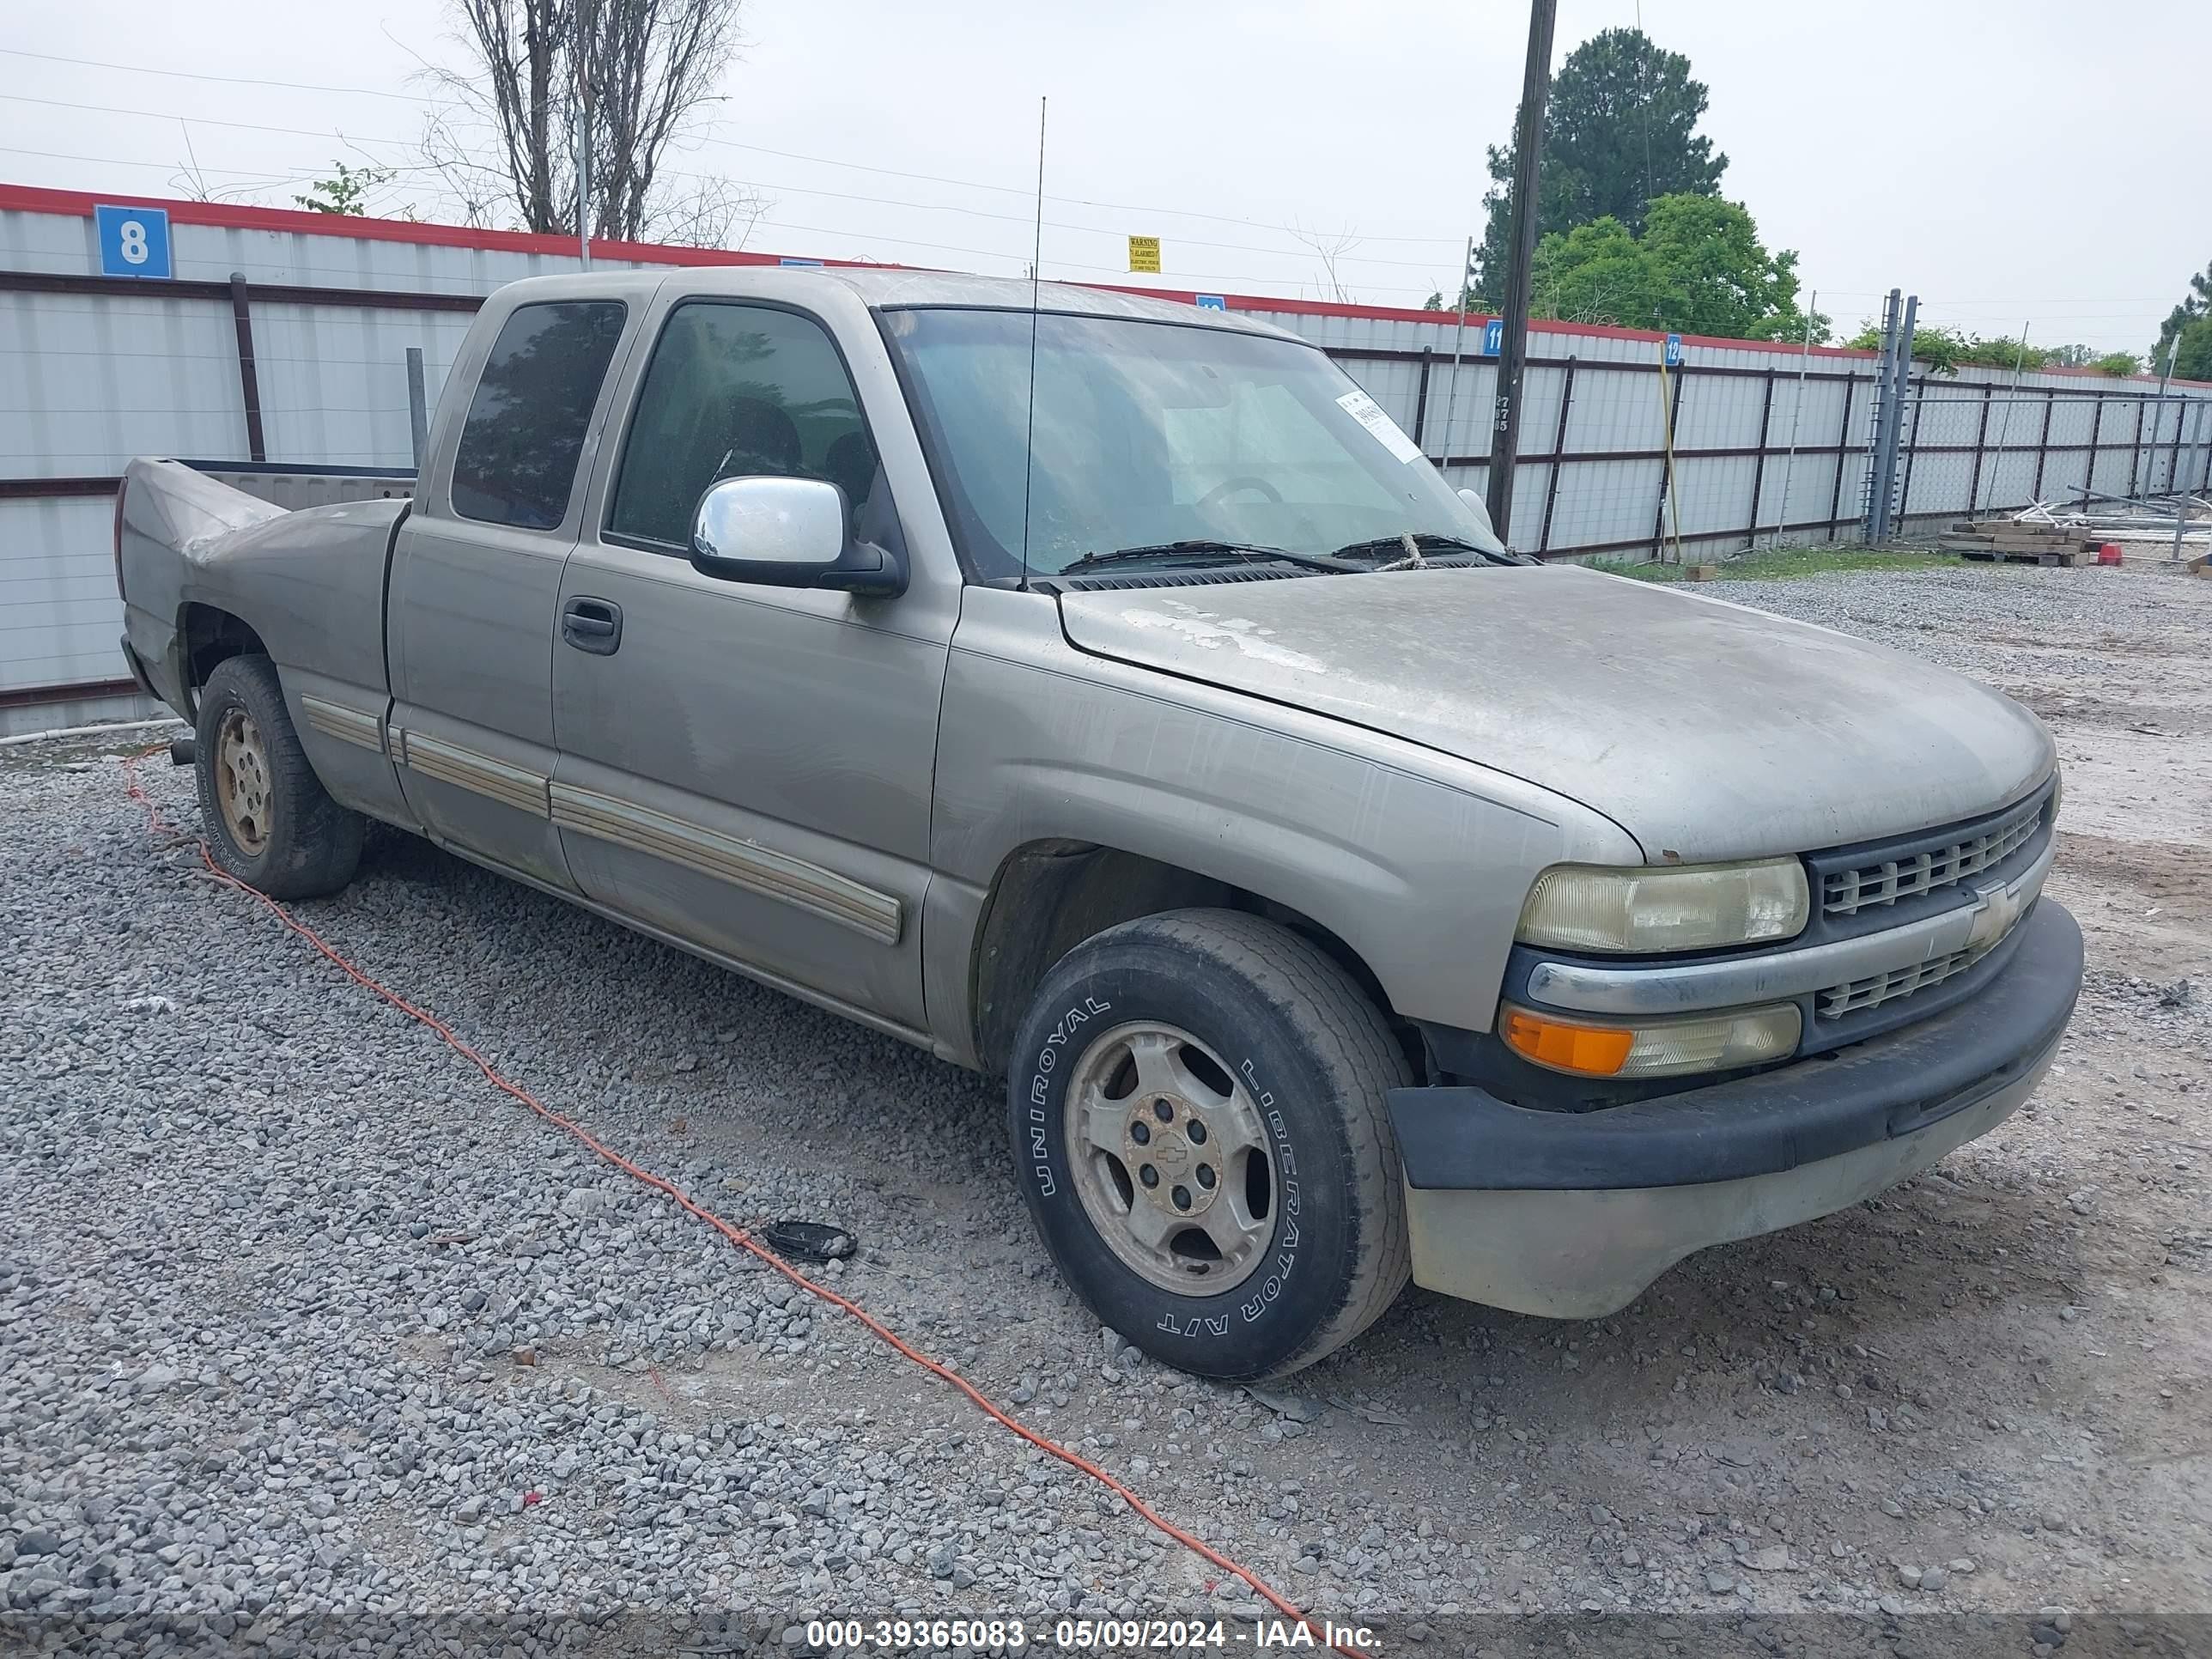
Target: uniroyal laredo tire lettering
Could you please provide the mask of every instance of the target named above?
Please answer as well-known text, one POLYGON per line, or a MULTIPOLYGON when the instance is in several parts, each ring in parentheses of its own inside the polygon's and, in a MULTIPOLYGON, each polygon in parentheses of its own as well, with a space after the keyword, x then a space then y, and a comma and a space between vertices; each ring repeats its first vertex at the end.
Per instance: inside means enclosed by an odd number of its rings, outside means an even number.
POLYGON ((1261 1084, 1253 1060, 1247 1057, 1239 1068, 1273 1137, 1279 1192, 1276 1258, 1256 1289, 1239 1304, 1239 1313, 1247 1324, 1257 1321, 1279 1297, 1295 1267, 1300 1237, 1298 1222, 1300 1202, 1295 1153, 1283 1115, 1275 1106, 1275 1097, 1261 1084))
POLYGON ((1052 1170, 1046 1127, 1049 1119, 1047 1104, 1050 1079, 1073 1030, 1111 1010, 1111 1004, 1086 994, 1081 1004, 1064 1012, 1040 1048, 1029 1088, 1026 1116, 1033 1174, 1042 1196, 1054 1196, 1058 1190, 1052 1170))
MULTIPOLYGON (((1290 929, 1242 912, 1193 908, 1116 923, 1074 948, 1046 975, 1025 1012, 1009 1060, 1005 1121, 1022 1195, 1059 1269, 1103 1324, 1156 1358, 1199 1376, 1241 1381, 1285 1375, 1320 1358, 1371 1324, 1407 1282, 1408 1249, 1386 1103, 1389 1091, 1412 1081, 1413 1069, 1383 1012, 1339 963, 1290 929), (1236 1145, 1271 1164, 1268 1202, 1234 1249, 1235 1281, 1206 1286, 1207 1267, 1170 1274, 1137 1260, 1107 1231, 1133 1200, 1127 1169, 1117 1193, 1103 1165, 1085 1163, 1092 1125, 1075 1094, 1092 1085, 1093 1049, 1124 1028, 1152 1028, 1204 1053, 1218 1071, 1212 1087, 1233 1079, 1242 1121, 1236 1145)), ((1097 1066, 1120 1066, 1122 1056, 1098 1054, 1097 1066)))

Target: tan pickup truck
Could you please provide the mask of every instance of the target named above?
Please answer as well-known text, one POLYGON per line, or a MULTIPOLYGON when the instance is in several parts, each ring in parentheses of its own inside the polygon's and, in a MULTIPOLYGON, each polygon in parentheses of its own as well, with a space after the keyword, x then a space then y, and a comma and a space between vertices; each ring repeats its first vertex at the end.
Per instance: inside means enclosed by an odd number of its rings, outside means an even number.
POLYGON ((372 817, 1006 1083, 1009 1168, 1068 1282, 1131 1342, 1194 1373, 1250 1378, 1310 1364, 1377 1318, 1406 1283, 1549 1316, 1611 1312, 1689 1252, 1847 1206, 1991 1128, 2027 1097, 2059 1045, 2081 977, 2079 930, 2042 888, 2060 795, 2051 741, 2033 715, 1991 690, 1870 644, 1683 592, 1516 556, 1374 403, 1316 348, 1243 316, 1070 290, 914 273, 750 269, 538 278, 493 295, 459 355, 414 497, 282 512, 171 462, 132 464, 116 522, 131 670, 190 721, 207 831, 226 868, 284 899, 343 888, 372 817))

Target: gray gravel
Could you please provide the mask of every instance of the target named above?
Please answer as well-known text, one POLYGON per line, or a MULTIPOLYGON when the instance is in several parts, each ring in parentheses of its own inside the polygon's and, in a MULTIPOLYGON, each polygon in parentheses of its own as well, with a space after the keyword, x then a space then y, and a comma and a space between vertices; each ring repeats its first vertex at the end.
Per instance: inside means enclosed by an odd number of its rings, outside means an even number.
POLYGON ((1871 638, 2002 686, 2043 676, 2093 683, 2110 674, 2110 654, 2094 647, 2099 637, 2133 633, 2159 636, 2192 627, 2203 619, 2212 595, 2188 578, 2163 571, 1963 562, 1931 570, 1861 571, 1784 580, 1722 580, 1692 590, 1871 638))
MULTIPOLYGON (((1101 1489, 1025 1449, 695 1221, 495 1093, 423 1029, 347 983, 304 943, 194 871, 185 848, 155 854, 108 759, 88 769, 16 767, 9 776, 8 936, 0 975, 21 994, 0 1048, 10 1158, 0 1177, 0 1581, 15 1607, 107 1617, 189 1608, 224 1635, 299 1609, 360 1605, 376 1613, 560 1606, 591 1619, 617 1607, 757 1610, 763 1632, 803 1610, 1135 1610, 1091 1586, 1191 1577, 1101 1489)), ((465 1026, 501 1066, 556 1093, 591 1128, 738 1219, 869 1215, 864 1260, 821 1269, 942 1355, 972 1358, 988 1310, 922 1289, 948 1254, 1009 1250, 1015 1212, 987 1238, 885 1191, 847 1152, 945 1180, 978 1180, 995 1161, 992 1100, 965 1076, 392 837, 344 899, 306 909, 360 963, 465 1026), (771 1099, 781 1134, 755 1146, 700 1115, 771 1099)), ((1050 1297, 1056 1347, 1093 1356, 1042 1382, 1062 1405, 1099 1375, 1096 1328, 1050 1297)), ((1121 1356, 1126 1391, 1164 1413, 1228 1399, 1121 1356)), ((191 822, 185 776, 149 766, 144 775, 177 822, 191 822)))
MULTIPOLYGON (((0 752, 0 1612, 82 1632, 160 1616, 240 1643, 278 1634, 311 1648, 436 1616, 522 1616, 518 1647, 583 1629, 648 1649, 653 1618, 712 1617, 726 1651, 790 1651, 808 1614, 1250 1614, 1251 1595, 682 1214, 486 1085, 470 1066, 197 869, 188 841, 150 844, 111 755, 76 744, 0 752)), ((744 1225, 797 1215, 854 1227, 861 1253, 822 1275, 1308 1606, 1447 1650, 1474 1613, 2013 1609, 2212 1607, 2201 1487, 2157 1453, 2207 1442, 2206 1331, 2185 1272, 2212 1268, 2203 1160, 2174 1149, 2206 1140, 2207 997, 2177 991, 2191 945, 2115 932, 2046 1110, 1899 1194, 1806 1230, 1697 1258, 1616 1320, 1557 1326, 1412 1293, 1363 1342, 1277 1391, 1224 1389, 1158 1369, 1098 1330, 1051 1273, 1004 1172, 998 1097, 966 1074, 448 859, 405 836, 378 834, 355 886, 301 914, 362 966, 434 1011, 560 1110, 744 1225)), ((2061 656, 2106 625, 2161 627, 2165 592, 2055 586, 2063 572, 1870 575, 1714 590, 1972 663, 1995 631, 2051 632, 2061 656)), ((178 824, 195 824, 186 776, 149 763, 146 781, 178 824)), ((2087 688, 2115 665, 2092 647, 2033 672, 2087 688)), ((2123 870, 2109 876, 2115 917, 2147 908, 2123 870)))

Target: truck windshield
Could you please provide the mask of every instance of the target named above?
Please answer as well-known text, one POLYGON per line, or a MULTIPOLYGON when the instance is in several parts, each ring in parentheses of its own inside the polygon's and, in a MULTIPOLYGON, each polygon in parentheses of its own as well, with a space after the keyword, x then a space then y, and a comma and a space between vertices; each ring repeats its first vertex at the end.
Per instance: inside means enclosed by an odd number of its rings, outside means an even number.
MULTIPOLYGON (((1498 543, 1390 419, 1320 350, 1298 343, 1219 329, 1135 319, 1047 313, 1036 319, 1034 465, 1027 481, 1029 571, 1055 574, 1089 555, 1190 542, 1324 556, 1352 544, 1425 533, 1496 550, 1498 543)), ((1024 311, 918 308, 886 312, 884 324, 941 473, 940 488, 975 577, 1013 578, 1023 568, 1025 439, 1033 428, 1029 401, 1031 315, 1024 311)))

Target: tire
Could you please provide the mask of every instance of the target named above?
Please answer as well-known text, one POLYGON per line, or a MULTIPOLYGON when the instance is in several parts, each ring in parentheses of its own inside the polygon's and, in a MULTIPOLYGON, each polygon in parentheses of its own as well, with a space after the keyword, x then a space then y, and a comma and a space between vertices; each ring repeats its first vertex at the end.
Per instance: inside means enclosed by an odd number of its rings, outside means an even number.
POLYGON ((1009 1131, 1026 1204, 1060 1272, 1105 1324, 1148 1355, 1194 1375, 1233 1381, 1280 1376, 1312 1364, 1364 1330, 1389 1307, 1411 1276, 1401 1170, 1384 1093, 1411 1080, 1406 1059, 1380 1012, 1342 968, 1289 930, 1238 912, 1188 909, 1126 922, 1090 939, 1051 969, 1018 1028, 1009 1076, 1009 1131))
POLYGON ((335 802, 323 787, 299 742, 274 666, 266 656, 254 654, 229 657, 216 666, 201 696, 196 735, 196 773, 201 815, 215 860, 223 870, 270 897, 291 900, 325 896, 346 886, 356 871, 363 844, 365 819, 335 802))

